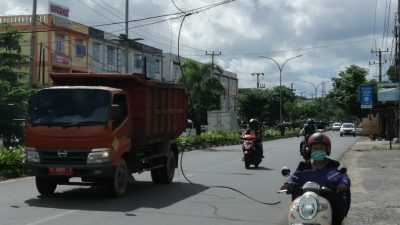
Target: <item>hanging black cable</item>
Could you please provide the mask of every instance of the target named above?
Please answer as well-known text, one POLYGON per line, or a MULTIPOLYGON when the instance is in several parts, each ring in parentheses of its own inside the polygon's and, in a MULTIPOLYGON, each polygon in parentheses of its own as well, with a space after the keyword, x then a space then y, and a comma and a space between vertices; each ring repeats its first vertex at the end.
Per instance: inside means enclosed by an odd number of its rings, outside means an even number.
MULTIPOLYGON (((216 185, 207 186, 207 187, 212 188, 217 188, 228 189, 236 192, 252 200, 261 204, 270 205, 275 205, 280 203, 282 201, 272 202, 266 202, 260 201, 234 188, 228 186, 216 185)), ((180 47, 179 49, 180 41, 180 36, 183 24, 186 18, 187 17, 191 15, 192 15, 192 13, 188 13, 187 15, 185 12, 185 15, 182 20, 180 26, 178 36, 178 57, 179 67, 180 67, 183 79, 185 80, 185 77, 184 72, 180 58, 180 51, 179 53, 180 47)), ((187 182, 191 184, 196 184, 191 181, 188 178, 185 173, 183 169, 182 163, 183 159, 184 149, 181 153, 180 162, 180 169, 183 176, 187 182)))

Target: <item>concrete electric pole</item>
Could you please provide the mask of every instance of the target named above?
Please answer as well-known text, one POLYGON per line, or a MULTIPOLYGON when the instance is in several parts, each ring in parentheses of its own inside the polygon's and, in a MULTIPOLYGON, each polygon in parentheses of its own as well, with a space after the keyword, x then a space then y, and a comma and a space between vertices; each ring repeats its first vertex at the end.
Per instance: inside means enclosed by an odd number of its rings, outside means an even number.
POLYGON ((221 52, 217 53, 216 53, 213 51, 212 53, 208 53, 206 50, 206 55, 211 55, 212 59, 212 67, 214 67, 214 56, 217 55, 221 55, 221 52))
POLYGON ((33 7, 31 21, 32 26, 31 31, 31 44, 30 53, 31 53, 30 66, 29 83, 31 86, 34 82, 34 75, 36 70, 35 66, 36 52, 36 16, 37 0, 33 0, 33 7))
POLYGON ((129 12, 129 0, 126 0, 125 21, 125 55, 125 73, 128 73, 129 71, 129 43, 128 30, 129 12))
POLYGON ((260 72, 256 73, 253 73, 250 75, 257 76, 257 89, 261 88, 265 88, 265 85, 264 84, 260 84, 259 80, 259 76, 262 75, 264 75, 264 73, 260 72))
POLYGON ((377 63, 375 61, 371 62, 373 63, 369 62, 370 65, 377 64, 379 64, 379 77, 378 81, 381 82, 382 82, 382 64, 387 62, 386 61, 385 59, 385 62, 382 62, 382 51, 384 54, 384 52, 388 52, 388 49, 384 51, 383 51, 380 49, 377 51, 373 51, 371 48, 371 53, 377 53, 377 54, 379 58, 379 62, 377 63))

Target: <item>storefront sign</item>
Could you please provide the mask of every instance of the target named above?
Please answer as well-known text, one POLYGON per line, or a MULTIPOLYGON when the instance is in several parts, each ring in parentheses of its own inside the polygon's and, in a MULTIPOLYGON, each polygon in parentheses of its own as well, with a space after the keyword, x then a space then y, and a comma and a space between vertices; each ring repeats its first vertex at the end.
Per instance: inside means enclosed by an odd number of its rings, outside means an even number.
POLYGON ((395 101, 399 101, 400 100, 399 83, 379 83, 378 86, 378 101, 383 102, 395 101))
POLYGON ((49 10, 50 14, 57 16, 63 17, 64 18, 68 18, 69 16, 69 8, 66 7, 55 3, 50 1, 49 2, 49 10))
POLYGON ((70 67, 71 65, 71 58, 60 53, 53 53, 52 56, 52 64, 53 66, 70 67))

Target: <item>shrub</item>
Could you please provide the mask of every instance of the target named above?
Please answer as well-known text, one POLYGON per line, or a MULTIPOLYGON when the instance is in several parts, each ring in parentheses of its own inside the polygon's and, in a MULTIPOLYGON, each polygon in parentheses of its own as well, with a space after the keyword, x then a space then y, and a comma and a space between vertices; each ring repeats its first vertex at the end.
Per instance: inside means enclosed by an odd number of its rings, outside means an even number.
POLYGON ((0 151, 0 177, 9 178, 18 177, 25 173, 24 164, 24 157, 23 153, 22 148, 18 147, 14 148, 10 148, 10 149, 5 148, 1 148, 0 151))

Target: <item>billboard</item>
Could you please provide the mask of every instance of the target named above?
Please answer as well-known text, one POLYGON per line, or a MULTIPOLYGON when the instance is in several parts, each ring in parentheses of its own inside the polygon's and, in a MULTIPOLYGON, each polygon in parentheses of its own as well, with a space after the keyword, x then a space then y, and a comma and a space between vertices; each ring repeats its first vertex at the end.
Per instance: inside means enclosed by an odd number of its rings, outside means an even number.
POLYGON ((49 1, 49 11, 51 15, 53 15, 61 17, 67 19, 69 16, 69 8, 59 4, 49 1))
POLYGON ((400 101, 399 83, 380 83, 377 85, 378 89, 378 101, 383 102, 396 101, 400 101))
POLYGON ((373 104, 373 87, 371 86, 361 86, 360 89, 360 105, 362 109, 371 109, 373 104))

